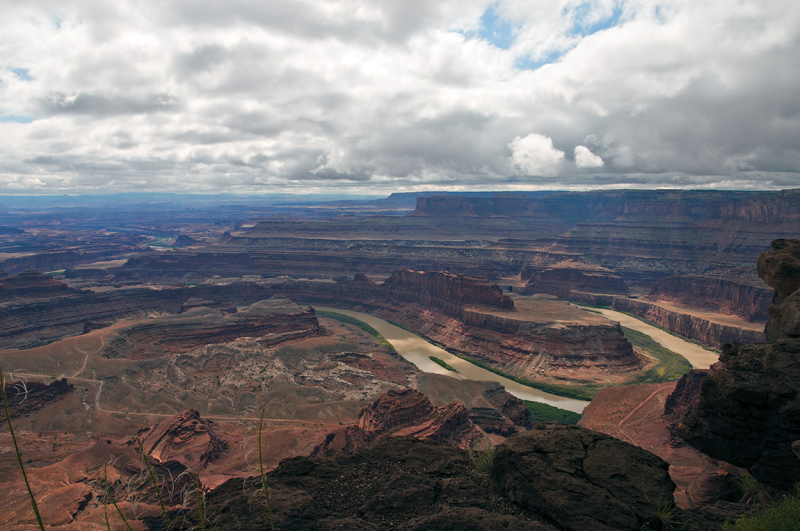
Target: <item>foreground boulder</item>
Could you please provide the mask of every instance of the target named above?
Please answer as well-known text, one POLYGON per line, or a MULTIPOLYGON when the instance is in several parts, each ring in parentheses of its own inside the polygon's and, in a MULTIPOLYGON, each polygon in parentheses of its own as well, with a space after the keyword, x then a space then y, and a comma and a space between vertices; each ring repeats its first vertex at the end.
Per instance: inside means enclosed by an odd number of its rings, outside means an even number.
POLYGON ((652 516, 654 506, 658 504, 672 505, 675 486, 669 476, 667 463, 649 452, 606 435, 581 428, 557 423, 539 423, 527 432, 512 437, 497 448, 492 476, 495 485, 511 501, 526 509, 544 515, 566 530, 584 531, 640 530, 652 516))
MULTIPOLYGON (((670 507, 674 485, 667 475, 667 463, 650 453, 610 437, 578 427, 547 423, 513 436, 497 447, 494 458, 474 461, 467 451, 410 437, 389 437, 376 441, 371 447, 329 454, 319 458, 296 457, 283 460, 277 468, 266 475, 276 530, 449 530, 562 531, 659 530, 669 528, 656 517, 657 507, 670 507)), ((270 517, 259 477, 231 479, 208 494, 206 508, 208 530, 269 530, 270 517)), ((742 514, 714 507, 703 512, 672 509, 672 525, 685 531, 722 531, 722 521, 735 519, 742 514)), ((176 528, 199 528, 196 511, 191 510, 175 523, 176 528)), ((159 521, 153 520, 151 529, 159 529, 159 521)))
MULTIPOLYGON (((336 452, 321 458, 297 457, 283 460, 277 469, 267 475, 275 528, 282 530, 340 530, 344 531, 392 529, 410 531, 458 530, 557 531, 543 517, 511 503, 504 497, 495 494, 486 478, 477 474, 466 451, 408 437, 390 437, 378 441, 371 447, 348 452, 336 452)), ((230 480, 208 494, 206 508, 209 519, 206 529, 232 531, 270 529, 269 513, 258 477, 230 480)), ((194 510, 175 525, 175 528, 199 527, 194 510)))

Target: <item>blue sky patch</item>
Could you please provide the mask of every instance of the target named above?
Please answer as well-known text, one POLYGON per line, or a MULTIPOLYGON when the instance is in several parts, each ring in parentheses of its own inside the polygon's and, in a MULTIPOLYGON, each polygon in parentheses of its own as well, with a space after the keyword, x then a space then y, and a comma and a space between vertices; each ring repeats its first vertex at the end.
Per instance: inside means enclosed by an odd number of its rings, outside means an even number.
POLYGON ((494 46, 501 49, 509 49, 516 39, 514 28, 496 12, 496 4, 491 4, 483 14, 480 19, 481 26, 477 33, 478 37, 490 43, 494 46))
POLYGON ((20 79, 24 81, 31 81, 34 79, 28 74, 29 70, 28 69, 20 68, 15 68, 10 70, 20 79))
POLYGON ((0 123, 18 123, 27 124, 36 120, 33 117, 24 115, 14 115, 0 114, 0 123))
POLYGON ((535 70, 545 65, 557 62, 566 52, 562 51, 552 51, 546 55, 543 59, 535 60, 528 56, 518 57, 515 64, 518 69, 525 70, 535 70))
MULTIPOLYGON (((574 17, 574 25, 570 31, 570 35, 575 36, 585 37, 606 29, 616 26, 620 23, 622 12, 621 8, 617 3, 614 7, 610 16, 590 23, 585 20, 591 9, 591 3, 585 2, 572 9, 574 17)), ((569 11, 565 7, 564 16, 569 15, 569 11)))

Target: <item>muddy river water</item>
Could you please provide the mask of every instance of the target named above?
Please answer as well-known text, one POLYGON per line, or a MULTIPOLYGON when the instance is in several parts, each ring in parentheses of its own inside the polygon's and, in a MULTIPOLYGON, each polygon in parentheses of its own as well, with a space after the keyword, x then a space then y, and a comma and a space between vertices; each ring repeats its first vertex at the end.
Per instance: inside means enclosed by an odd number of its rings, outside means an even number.
MULTIPOLYGON (((589 402, 559 396, 537 390, 491 372, 464 360, 431 343, 417 335, 366 313, 314 305, 316 309, 335 312, 355 318, 371 326, 389 341, 401 356, 412 363, 421 371, 483 381, 496 381, 503 385, 507 391, 520 399, 545 403, 559 408, 581 413, 589 402), (432 361, 431 356, 439 358, 458 371, 458 376, 432 361)), ((597 309, 609 320, 619 322, 624 326, 650 335, 654 340, 673 351, 684 356, 697 368, 707 368, 718 359, 718 355, 624 314, 610 310, 597 309)))

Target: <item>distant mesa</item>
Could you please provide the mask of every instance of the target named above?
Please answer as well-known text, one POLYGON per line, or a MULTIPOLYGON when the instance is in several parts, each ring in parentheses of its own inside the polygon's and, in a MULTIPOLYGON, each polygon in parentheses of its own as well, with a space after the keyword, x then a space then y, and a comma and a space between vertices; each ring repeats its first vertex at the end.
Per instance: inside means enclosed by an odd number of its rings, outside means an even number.
POLYGON ((69 295, 76 292, 65 284, 54 279, 50 275, 42 274, 37 271, 28 271, 15 275, 0 278, 0 300, 36 298, 57 296, 62 295, 69 295))
POLYGON ((174 247, 179 248, 196 245, 201 242, 187 235, 180 235, 175 239, 174 247))
POLYGON ((0 226, 0 235, 12 235, 23 234, 25 231, 14 227, 4 226, 0 226))

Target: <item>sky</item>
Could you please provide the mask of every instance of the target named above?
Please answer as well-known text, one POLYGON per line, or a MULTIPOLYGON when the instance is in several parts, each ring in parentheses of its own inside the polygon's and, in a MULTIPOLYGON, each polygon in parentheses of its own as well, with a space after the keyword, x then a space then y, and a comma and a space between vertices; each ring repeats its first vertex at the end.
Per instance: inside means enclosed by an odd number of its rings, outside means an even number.
POLYGON ((186 193, 337 193, 384 194, 395 191, 643 188, 800 189, 800 3, 795 0, 499 0, 278 0, 134 0, 98 1, 0 0, 0 195, 170 191, 186 193))

